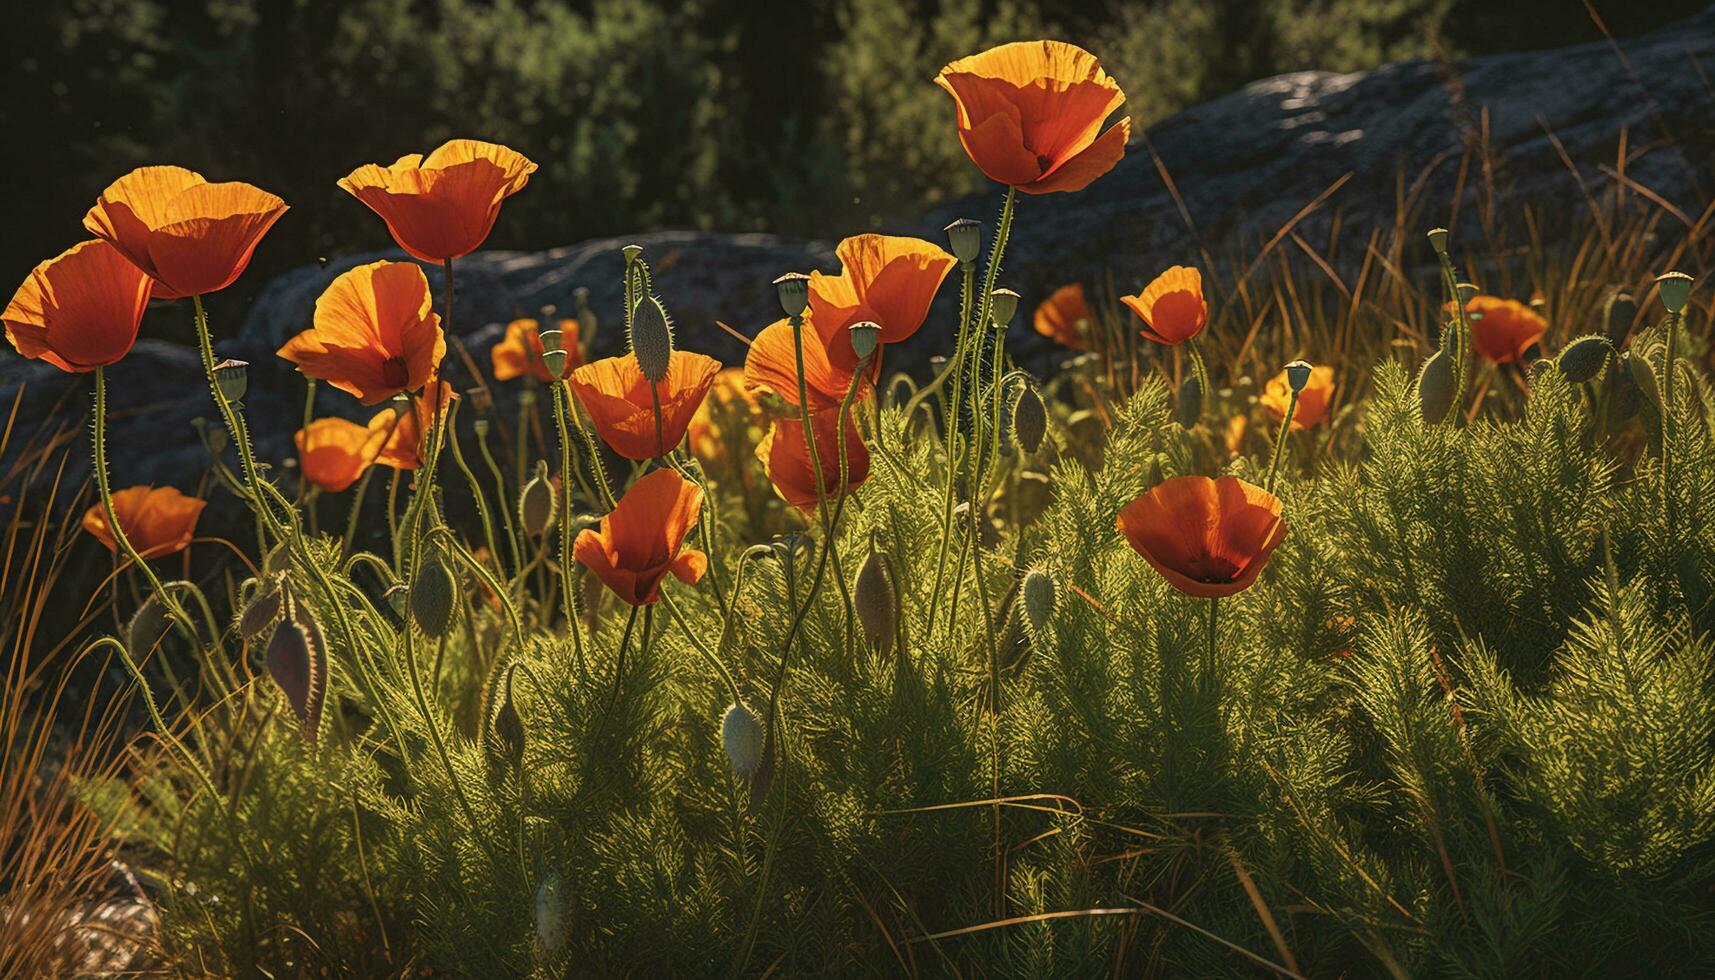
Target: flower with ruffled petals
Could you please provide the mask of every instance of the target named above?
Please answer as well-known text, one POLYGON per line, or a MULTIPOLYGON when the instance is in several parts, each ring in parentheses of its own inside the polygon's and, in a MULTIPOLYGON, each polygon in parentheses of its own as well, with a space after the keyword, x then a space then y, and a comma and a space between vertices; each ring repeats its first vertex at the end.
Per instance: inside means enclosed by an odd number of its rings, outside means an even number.
MULTIPOLYGON (((763 329, 750 343, 743 371, 745 386, 753 395, 772 394, 788 405, 796 407, 799 403, 797 352, 793 329, 789 320, 781 319, 763 329)), ((807 315, 802 326, 802 351, 804 366, 805 393, 812 409, 834 410, 844 399, 854 376, 853 370, 836 367, 818 332, 807 315)), ((868 388, 859 393, 859 397, 868 397, 868 388)))
POLYGON ((105 241, 86 241, 35 267, 2 313, 6 337, 23 357, 41 359, 67 372, 85 372, 121 361, 135 343, 142 315, 151 295, 152 280, 105 241))
POLYGON ((1142 335, 1148 339, 1171 346, 1179 344, 1196 336, 1207 323, 1208 305, 1204 297, 1200 272, 1192 267, 1174 266, 1157 276, 1140 294, 1121 297, 1121 301, 1143 321, 1142 335))
POLYGON ((156 282, 154 296, 165 299, 213 293, 228 286, 243 272, 261 238, 288 208, 279 197, 242 182, 210 183, 198 173, 176 166, 140 167, 109 185, 84 218, 84 227, 109 243, 156 282))
POLYGON ((298 452, 300 470, 306 480, 326 492, 337 493, 347 489, 373 464, 387 435, 386 429, 361 424, 337 417, 323 417, 315 420, 294 434, 294 441, 298 452))
POLYGON ((1546 332, 1548 323, 1542 316, 1525 304, 1515 300, 1479 294, 1468 301, 1466 309, 1471 318, 1471 347, 1481 356, 1497 364, 1503 364, 1521 361, 1530 348, 1538 343, 1546 332))
POLYGON ((1103 131, 1103 123, 1125 100, 1124 94, 1090 53, 1068 43, 1044 40, 1005 44, 946 65, 934 80, 956 100, 958 134, 970 159, 991 179, 1030 194, 1080 190, 1115 166, 1123 156, 1130 131, 1129 117, 1103 131))
MULTIPOLYGON (((915 238, 865 234, 844 239, 835 249, 843 269, 837 276, 816 272, 811 275, 808 323, 819 335, 832 365, 848 375, 859 363, 851 344, 849 327, 865 320, 879 325, 878 343, 883 346, 908 339, 922 326, 937 291, 956 263, 955 257, 932 243, 915 238)), ((881 348, 872 355, 874 365, 880 364, 881 348)))
POLYGON ((1074 283, 1059 288, 1037 307, 1034 313, 1033 322, 1036 332, 1064 346, 1077 350, 1090 350, 1090 333, 1094 318, 1086 299, 1082 283, 1074 283))
POLYGON ((313 327, 290 339, 277 354, 296 365, 305 376, 321 379, 359 398, 365 405, 374 405, 402 392, 420 389, 434 374, 447 348, 438 316, 434 313, 427 279, 416 264, 381 261, 357 267, 340 275, 317 300, 313 327))
MULTIPOLYGON (((1325 420, 1331 407, 1335 389, 1333 368, 1329 366, 1317 366, 1312 370, 1308 381, 1300 394, 1290 427, 1292 431, 1301 431, 1316 425, 1325 420)), ((1291 390, 1287 372, 1283 371, 1268 381, 1259 400, 1278 424, 1284 417, 1291 398, 1291 390)))
POLYGON ((443 144, 428 155, 408 154, 386 167, 375 164, 360 166, 338 182, 340 187, 356 197, 384 219, 395 241, 409 254, 424 261, 439 263, 467 255, 482 245, 494 227, 503 200, 522 189, 537 168, 529 159, 505 146, 471 139, 454 139, 443 144))
POLYGON ((1214 598, 1233 595, 1252 585, 1288 529, 1281 517, 1281 501, 1265 490, 1229 475, 1214 479, 1196 474, 1169 479, 1126 505, 1118 514, 1117 525, 1134 549, 1162 574, 1175 589, 1193 597, 1214 598))
POLYGON ((374 462, 402 471, 411 471, 420 468, 427 452, 423 433, 433 431, 437 415, 444 420, 452 402, 459 397, 450 384, 443 381, 436 384, 440 397, 439 406, 432 404, 426 390, 423 396, 412 399, 410 411, 400 414, 390 407, 383 410, 371 419, 369 428, 381 431, 386 439, 374 462))
MULTIPOLYGON (((154 558, 181 551, 191 543, 199 519, 206 505, 205 500, 186 495, 171 487, 135 486, 112 493, 112 505, 119 525, 134 549, 144 558, 154 558)), ((118 553, 119 546, 110 529, 104 507, 98 503, 87 510, 82 520, 83 529, 98 539, 112 552, 118 553)))
POLYGON ((673 351, 665 379, 653 386, 643 374, 633 353, 599 360, 575 370, 569 382, 604 442, 618 454, 631 460, 642 460, 664 455, 680 443, 696 410, 703 401, 722 365, 708 356, 685 351, 673 351), (654 402, 658 396, 661 410, 660 425, 658 430, 654 402))
MULTIPOLYGON (((794 416, 774 419, 769 432, 755 450, 769 480, 783 500, 807 514, 819 506, 814 464, 810 457, 802 421, 794 416)), ((822 477, 822 497, 831 501, 842 495, 835 410, 812 412, 811 418, 822 477)), ((866 482, 870 469, 870 453, 850 415, 845 420, 846 480, 843 491, 848 494, 866 482)))
POLYGON ((574 544, 574 556, 624 601, 635 606, 658 601, 660 581, 670 572, 688 585, 696 583, 707 569, 707 556, 699 550, 683 548, 683 542, 700 517, 704 491, 669 468, 660 468, 640 478, 623 495, 612 512, 601 519, 599 527, 580 530, 574 544))
MULTIPOLYGON (((505 381, 529 375, 547 385, 556 381, 543 360, 544 348, 541 340, 539 323, 536 319, 524 318, 511 321, 508 325, 503 339, 490 349, 491 369, 495 381, 505 381)), ((557 326, 562 332, 562 343, 567 356, 561 379, 569 377, 572 371, 584 363, 579 341, 579 325, 577 319, 560 319, 557 326)))

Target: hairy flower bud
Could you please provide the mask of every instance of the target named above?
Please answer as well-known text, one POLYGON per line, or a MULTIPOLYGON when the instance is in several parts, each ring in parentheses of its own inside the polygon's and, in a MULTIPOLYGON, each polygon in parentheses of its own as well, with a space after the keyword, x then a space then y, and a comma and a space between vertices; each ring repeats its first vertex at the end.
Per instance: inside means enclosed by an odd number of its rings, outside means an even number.
POLYGON ((525 730, 514 699, 513 681, 519 665, 514 661, 499 675, 494 689, 489 696, 488 727, 486 745, 492 758, 516 768, 521 765, 525 744, 525 730))
POLYGON ((810 276, 802 273, 787 273, 773 280, 782 309, 788 317, 799 317, 808 305, 810 276))
POLYGON ((721 724, 722 747, 734 775, 746 781, 753 780, 760 769, 764 750, 764 734, 761 724, 747 706, 740 702, 734 702, 724 713, 721 724))
POLYGON ((1627 292, 1615 292, 1607 299, 1603 312, 1604 334, 1612 345, 1617 349, 1624 345, 1636 317, 1638 306, 1634 297, 1627 292))
POLYGON ((950 248, 959 262, 966 264, 972 263, 979 257, 982 244, 982 223, 973 219, 960 218, 947 225, 944 230, 948 237, 950 248))
POLYGON ((556 521, 556 492, 549 478, 546 461, 538 460, 534 474, 521 490, 518 505, 521 525, 527 534, 534 536, 545 534, 556 521))
POLYGON ((1631 352, 1625 357, 1623 362, 1637 388, 1642 395, 1646 403, 1652 407, 1658 419, 1663 411, 1662 397, 1655 372, 1648 359, 1631 352))
POLYGON ((631 348, 644 377, 652 382, 660 382, 666 378, 673 350, 673 334, 671 322, 663 305, 655 297, 646 295, 639 299, 633 313, 630 336, 631 348))
POLYGON ((1049 573, 1039 567, 1029 571, 1024 578, 1021 587, 1021 595, 1028 622, 1033 633, 1041 631, 1050 619, 1055 605, 1055 584, 1049 573))
POLYGON ((1047 414, 1045 405, 1032 384, 1023 384, 1012 406, 1011 419, 1013 440, 1024 453, 1035 453, 1045 438, 1047 427, 1047 414))
POLYGON ((848 333, 852 348, 859 360, 867 359, 875 351, 878 342, 880 327, 876 322, 866 320, 853 323, 848 329, 848 333))
POLYGON ((858 618, 866 636, 872 644, 885 649, 892 644, 897 623, 896 600, 883 555, 876 550, 872 536, 869 554, 858 574, 853 589, 853 601, 858 618))
POLYGON ((276 627, 265 654, 265 664, 270 676, 283 693, 300 723, 300 730, 306 741, 313 743, 317 736, 327 684, 322 638, 318 625, 307 607, 294 603, 276 627))
POLYGON ((438 554, 431 554, 422 563, 409 591, 409 601, 412 618, 425 635, 431 638, 440 638, 451 622, 457 587, 452 574, 438 554))
POLYGON ((1189 429, 1195 426, 1202 416, 1203 394, 1199 380, 1195 375, 1187 375, 1179 388, 1176 401, 1176 418, 1181 427, 1189 429))
POLYGON ((251 639, 258 635, 278 617, 282 606, 285 589, 280 579, 270 578, 263 582, 255 595, 242 611, 238 623, 238 632, 242 638, 251 639))
POLYGON ((1558 355, 1556 362, 1562 374, 1572 383, 1583 383, 1594 379, 1604 366, 1613 348, 1606 337, 1592 335, 1579 338, 1567 345, 1558 355))
POLYGON ((1676 271, 1670 271, 1657 278, 1656 282, 1661 300, 1666 309, 1672 313, 1681 313, 1688 303, 1690 290, 1695 281, 1690 275, 1676 271))
POLYGON ((1437 424, 1446 418, 1452 406, 1454 384, 1453 361, 1444 350, 1437 350, 1423 365, 1417 385, 1422 417, 1426 423, 1437 424))
POLYGON ((168 614, 165 604, 157 593, 151 593, 133 615, 126 628, 126 647, 133 658, 140 659, 150 652, 165 634, 168 626, 168 614))

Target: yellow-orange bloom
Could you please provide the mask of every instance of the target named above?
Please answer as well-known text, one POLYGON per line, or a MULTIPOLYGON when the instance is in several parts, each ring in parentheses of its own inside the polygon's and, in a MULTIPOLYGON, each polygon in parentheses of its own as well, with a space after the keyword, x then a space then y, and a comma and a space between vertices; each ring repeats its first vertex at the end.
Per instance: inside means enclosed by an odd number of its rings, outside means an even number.
MULTIPOLYGON (((135 486, 113 493, 112 498, 113 509, 119 525, 132 546, 143 558, 155 558, 180 551, 189 546, 206 501, 186 495, 171 487, 135 486)), ((103 506, 98 503, 86 511, 82 520, 82 528, 103 543, 109 551, 117 553, 119 548, 109 526, 103 506)))
POLYGON ((1204 297, 1200 272, 1192 267, 1174 266, 1157 276, 1140 294, 1121 297, 1121 301, 1143 321, 1142 335, 1149 339, 1172 347, 1196 336, 1207 323, 1208 305, 1204 297))
POLYGON ((437 263, 461 257, 481 246, 491 232, 504 199, 521 190, 537 167, 529 159, 505 146, 471 139, 457 139, 446 142, 427 156, 408 154, 386 167, 372 163, 357 168, 337 183, 383 218, 398 245, 417 259, 437 263))
POLYGON ((324 491, 336 493, 347 489, 373 464, 387 436, 386 429, 356 423, 339 417, 327 417, 314 420, 295 434, 294 441, 298 451, 300 468, 304 478, 324 491))
POLYGON ((1035 331, 1064 346, 1077 350, 1090 350, 1090 331, 1095 319, 1086 299, 1082 283, 1073 283, 1059 288, 1036 308, 1033 319, 1035 331))
MULTIPOLYGON (((750 343, 743 371, 746 389, 755 394, 772 393, 791 406, 799 405, 797 357, 792 327, 788 319, 780 319, 762 330, 750 343)), ((802 329, 805 393, 812 409, 834 410, 845 397, 854 375, 852 368, 839 368, 833 364, 829 353, 807 310, 802 329)), ((868 388, 859 393, 859 397, 868 397, 868 388)))
MULTIPOLYGON (((1317 366, 1311 372, 1311 376, 1300 394, 1291 425, 1291 431, 1300 431, 1319 424, 1326 419, 1332 404, 1335 389, 1333 368, 1329 366, 1317 366)), ((1287 372, 1284 370, 1268 381, 1259 401, 1269 412, 1277 424, 1283 419, 1291 398, 1291 390, 1287 372)))
POLYGON ((664 455, 682 440, 693 416, 705 397, 722 365, 711 357, 686 351, 673 351, 665 378, 655 386, 645 378, 633 353, 600 360, 576 369, 569 382, 603 440, 619 455, 636 461, 664 455), (658 429, 654 403, 658 397, 662 414, 658 429))
POLYGON ((1126 505, 1118 514, 1117 525, 1134 549, 1165 577, 1174 588, 1193 597, 1213 598, 1233 595, 1251 586, 1288 529, 1281 517, 1281 502, 1265 490, 1229 475, 1214 479, 1198 475, 1171 478, 1126 505))
POLYGON ((429 286, 421 268, 414 264, 382 261, 353 268, 338 277, 317 300, 313 327, 288 341, 277 354, 296 365, 305 376, 321 379, 359 398, 365 405, 373 405, 402 392, 420 389, 434 374, 447 348, 438 317, 433 311, 429 286))
POLYGON ((633 606, 654 603, 659 599, 659 584, 669 572, 688 584, 696 583, 707 569, 707 556, 699 550, 682 548, 685 538, 700 516, 704 491, 671 469, 662 468, 643 476, 627 490, 611 513, 601 519, 599 527, 581 530, 574 544, 574 558, 593 572, 620 598, 633 606))
POLYGON ((111 243, 119 252, 156 281, 154 296, 165 299, 213 293, 228 286, 243 272, 261 238, 288 208, 279 197, 242 182, 210 183, 198 173, 176 166, 140 167, 109 185, 83 219, 86 230, 111 243))
POLYGON ((1547 321, 1527 305, 1516 300, 1478 294, 1467 302, 1467 312, 1472 317, 1471 328, 1472 347, 1481 356, 1497 364, 1521 361, 1532 346, 1538 343, 1547 330, 1547 321))
MULTIPOLYGON (((850 341, 849 326, 867 320, 879 325, 878 343, 883 346, 908 339, 922 326, 937 291, 957 261, 954 256, 932 243, 915 238, 865 234, 844 239, 835 249, 843 270, 833 277, 817 271, 811 275, 808 324, 819 334, 833 366, 849 375, 859 363, 850 341)), ((879 346, 873 357, 878 366, 882 355, 879 346)))
POLYGON ((725 450, 730 451, 730 434, 726 432, 715 413, 751 415, 759 408, 757 398, 745 387, 743 368, 725 368, 718 372, 708 395, 694 414, 687 430, 687 436, 692 453, 706 462, 713 460, 725 450))
MULTIPOLYGON (((783 500, 804 513, 813 512, 819 504, 814 464, 810 456, 801 419, 775 418, 769 432, 754 450, 762 464, 767 477, 783 500)), ((822 496, 831 501, 842 495, 835 410, 812 412, 811 419, 822 476, 822 496)), ((870 453, 850 415, 845 418, 846 480, 843 492, 849 494, 867 480, 870 469, 870 453)))
POLYGON ((404 471, 411 471, 420 468, 426 455, 425 433, 433 431, 437 415, 444 420, 452 402, 459 396, 447 382, 441 381, 435 387, 439 394, 439 406, 432 404, 426 388, 423 395, 412 400, 411 410, 401 415, 391 407, 384 409, 370 420, 369 428, 382 432, 385 441, 376 459, 377 464, 404 471))
POLYGON ((86 241, 36 266, 16 292, 2 314, 6 337, 22 356, 44 360, 67 372, 85 372, 120 361, 135 343, 142 315, 150 298, 152 281, 105 241, 86 241))
MULTIPOLYGON (((538 320, 528 318, 511 320, 507 327, 504 338, 492 347, 490 353, 492 375, 497 382, 511 380, 529 374, 546 385, 556 381, 543 361, 544 348, 540 336, 538 320)), ((558 325, 563 335, 563 344, 567 356, 565 369, 561 372, 561 379, 569 377, 573 370, 584 364, 579 339, 579 325, 577 320, 568 318, 559 320, 558 325)))
POLYGON ((956 100, 958 133, 970 159, 991 179, 1030 194, 1080 190, 1114 167, 1123 157, 1130 130, 1129 117, 1103 132, 1103 122, 1126 100, 1124 94, 1090 53, 1065 42, 1045 40, 1005 44, 946 65, 934 80, 956 100))

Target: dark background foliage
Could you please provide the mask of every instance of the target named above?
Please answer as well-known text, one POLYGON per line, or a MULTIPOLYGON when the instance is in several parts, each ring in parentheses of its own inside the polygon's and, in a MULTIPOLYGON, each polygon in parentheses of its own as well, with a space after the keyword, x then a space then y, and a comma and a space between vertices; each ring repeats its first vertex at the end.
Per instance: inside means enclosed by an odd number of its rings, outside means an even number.
MULTIPOLYGON (((336 252, 385 246, 385 228, 334 186, 353 166, 430 148, 450 136, 477 136, 511 144, 542 164, 524 207, 510 208, 491 242, 495 247, 541 248, 601 235, 663 227, 759 230, 832 237, 877 226, 974 187, 978 178, 950 134, 952 106, 928 81, 943 62, 993 43, 1030 36, 1061 36, 1091 47, 1127 89, 1131 113, 1144 124, 1267 75, 1294 69, 1352 70, 1402 58, 1468 55, 1601 38, 1582 0, 891 0, 60 0, 14 5, 0 47, 7 74, 0 116, 12 179, 3 203, 0 280, 19 281, 32 265, 82 238, 78 219, 106 183, 135 165, 174 161, 217 179, 244 179, 280 194, 295 208, 259 251, 253 272, 221 303, 237 305, 279 270, 336 252)), ((1648 29, 1694 11, 1700 0, 1596 0, 1595 8, 1616 35, 1648 29)))

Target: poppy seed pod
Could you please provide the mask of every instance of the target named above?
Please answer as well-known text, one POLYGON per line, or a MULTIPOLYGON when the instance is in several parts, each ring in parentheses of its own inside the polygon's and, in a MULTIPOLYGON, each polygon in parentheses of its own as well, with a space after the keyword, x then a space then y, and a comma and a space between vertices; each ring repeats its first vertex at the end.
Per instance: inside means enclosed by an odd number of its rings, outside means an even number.
POLYGON ((526 483, 520 494, 519 505, 520 522, 528 535, 539 536, 546 533, 554 524, 556 517, 556 492, 549 479, 546 461, 538 460, 533 478, 526 483))
POLYGON ((788 317, 799 317, 808 306, 810 277, 802 273, 787 273, 773 280, 782 309, 788 317))
POLYGON ((1633 296, 1624 292, 1616 292, 1609 296, 1603 311, 1604 333, 1612 345, 1617 349, 1625 343, 1638 310, 1637 302, 1633 296))
POLYGON ((409 603, 412 617, 425 635, 431 638, 439 638, 446 630, 451 620, 457 587, 452 574, 438 555, 431 555, 422 564, 409 590, 409 603))
POLYGON ((550 377, 559 378, 564 374, 569 354, 565 351, 563 330, 558 329, 548 329, 539 331, 538 337, 542 345, 542 362, 550 377))
POLYGON ((1690 275, 1676 271, 1670 271, 1656 279, 1661 302, 1670 313, 1681 313, 1687 305, 1691 288, 1695 281, 1690 275))
POLYGON ((490 695, 489 729, 487 746, 492 757, 497 761, 508 763, 515 768, 521 764, 525 745, 525 730, 514 700, 513 681, 518 665, 513 662, 498 678, 498 683, 490 695))
POLYGON ((1010 323, 1016 313, 1020 298, 1020 294, 1011 289, 1003 287, 992 291, 990 295, 991 320, 996 329, 1005 329, 1010 323))
POLYGON ((760 722, 742 702, 734 702, 724 713, 721 724, 722 747, 734 775, 741 779, 752 780, 760 769, 764 748, 764 734, 760 722))
POLYGON ((1198 423, 1202 412, 1203 396, 1200 382, 1195 375, 1189 375, 1184 379, 1177 393, 1176 406, 1176 419, 1182 428, 1190 429, 1198 423))
POLYGON ((853 600, 858 618, 869 641, 880 647, 887 647, 893 639, 896 626, 895 594, 888 576, 884 557, 875 550, 872 538, 870 553, 859 572, 853 590, 853 600))
POLYGON ((849 340, 854 353, 860 361, 866 359, 876 350, 880 329, 879 324, 868 320, 852 323, 848 329, 849 340))
POLYGON ((630 338, 632 352, 645 379, 657 383, 666 378, 672 360, 673 346, 672 326, 666 311, 658 299, 646 295, 639 299, 632 318, 630 338))
POLYGON ((270 579, 262 584, 257 593, 241 612, 238 624, 238 632, 243 638, 248 639, 255 637, 278 617, 284 598, 284 586, 278 579, 270 579))
POLYGON ((1418 380, 1418 393, 1422 417, 1426 423, 1437 424, 1447 417, 1452 405, 1454 381, 1452 360, 1444 350, 1437 350, 1424 364, 1418 380))
POLYGON ((327 682, 320 632, 307 608, 295 605, 276 627, 265 653, 265 664, 270 676, 283 693, 300 723, 300 729, 305 740, 314 743, 317 734, 327 682))
POLYGON ((1302 360, 1296 360, 1286 365, 1285 371, 1291 391, 1295 394, 1301 393, 1310 380, 1313 369, 1311 364, 1302 360))
POLYGON ((1444 228, 1437 227, 1430 230, 1427 234, 1428 238, 1438 255, 1446 255, 1448 251, 1448 245, 1449 231, 1444 228))
POLYGON ((1563 375, 1572 383, 1583 383, 1594 379, 1605 364, 1612 347, 1605 337, 1592 335, 1579 338, 1566 346, 1557 357, 1556 362, 1563 375))
POLYGON ((629 244, 622 247, 622 253, 625 263, 628 268, 640 257, 643 251, 643 246, 636 244, 629 244))
POLYGON ((1027 573, 1022 583, 1021 593, 1027 619, 1033 633, 1038 632, 1044 628, 1052 614, 1055 603, 1055 587, 1052 577, 1044 569, 1036 568, 1027 573))
POLYGON ((1045 405, 1032 384, 1023 384, 1012 406, 1011 420, 1014 443, 1025 453, 1035 453, 1046 436, 1047 418, 1045 405))
POLYGON ((976 220, 967 218, 960 218, 947 225, 944 230, 948 237, 950 248, 956 258, 963 264, 974 263, 980 254, 982 242, 982 223, 976 220))
POLYGON ((215 365, 213 372, 215 380, 223 396, 230 402, 241 402, 247 391, 247 374, 248 362, 241 360, 228 358, 215 365))

